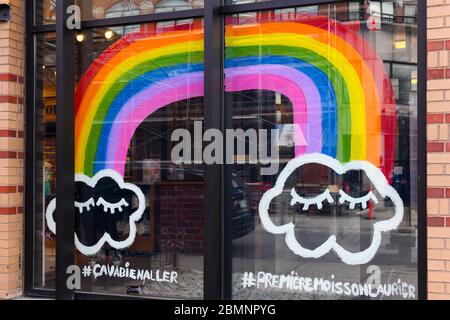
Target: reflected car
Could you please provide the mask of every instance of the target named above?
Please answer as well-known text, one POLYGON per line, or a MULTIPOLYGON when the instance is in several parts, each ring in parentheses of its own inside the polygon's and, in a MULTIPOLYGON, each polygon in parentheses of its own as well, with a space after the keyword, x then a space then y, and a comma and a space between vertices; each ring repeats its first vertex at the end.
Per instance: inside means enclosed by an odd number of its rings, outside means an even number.
MULTIPOLYGON (((255 218, 251 208, 247 190, 244 181, 234 173, 232 175, 232 224, 231 222, 232 230, 232 240, 238 239, 247 235, 255 229, 255 218)), ((202 169, 183 166, 176 166, 172 164, 161 163, 161 174, 166 177, 170 181, 204 181, 204 173, 202 169)))

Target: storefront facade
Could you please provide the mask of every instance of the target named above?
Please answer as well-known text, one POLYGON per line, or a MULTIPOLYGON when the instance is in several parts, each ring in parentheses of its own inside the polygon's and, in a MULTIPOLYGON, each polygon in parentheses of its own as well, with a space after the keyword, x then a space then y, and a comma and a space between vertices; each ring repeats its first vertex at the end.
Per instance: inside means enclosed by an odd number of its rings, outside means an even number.
POLYGON ((2 298, 21 295, 79 299, 110 297, 145 299, 292 299, 419 299, 450 298, 450 269, 449 167, 449 109, 445 101, 450 91, 447 18, 441 16, 449 6, 440 1, 428 1, 428 43, 426 3, 417 1, 224 1, 173 0, 151 1, 57 1, 11 1, 10 39, 20 27, 26 31, 25 41, 7 44, 11 48, 27 48, 25 57, 5 60, 17 64, 1 89, 16 86, 17 98, 7 102, 4 143, 7 196, 17 206, 0 216, 0 234, 7 233, 0 256, 7 268, 0 269, 2 298), (22 171, 25 184, 12 178, 22 171), (77 25, 78 9, 82 22, 77 25))

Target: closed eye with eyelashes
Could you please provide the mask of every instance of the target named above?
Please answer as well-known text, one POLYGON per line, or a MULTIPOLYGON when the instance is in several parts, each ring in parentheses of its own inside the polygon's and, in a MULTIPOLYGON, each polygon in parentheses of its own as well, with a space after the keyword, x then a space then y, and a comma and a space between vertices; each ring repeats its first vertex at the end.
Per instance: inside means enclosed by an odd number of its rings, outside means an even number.
POLYGON ((291 201, 291 206, 294 206, 296 203, 303 204, 303 209, 302 207, 303 212, 308 210, 310 206, 315 204, 319 210, 323 208, 323 203, 326 199, 330 204, 334 202, 333 198, 330 193, 330 189, 327 189, 321 194, 313 198, 305 198, 298 195, 294 187, 291 191, 292 200, 291 201))
POLYGON ((78 208, 79 212, 82 213, 85 211, 90 211, 94 206, 95 208, 95 202, 93 198, 91 198, 84 202, 79 202, 75 201, 75 207, 78 208))
POLYGON ((340 196, 339 203, 342 204, 346 202, 350 203, 349 204, 349 209, 354 209, 357 204, 361 204, 362 208, 366 210, 368 202, 371 200, 376 204, 378 203, 378 200, 371 190, 365 196, 357 198, 352 197, 346 193, 342 190, 339 191, 341 198, 340 196))
POLYGON ((106 212, 110 211, 111 214, 114 214, 116 210, 116 209, 120 212, 122 212, 124 207, 128 207, 130 205, 129 204, 126 200, 122 198, 119 202, 115 203, 111 203, 105 200, 101 197, 97 200, 96 206, 101 206, 103 207, 103 211, 106 212))

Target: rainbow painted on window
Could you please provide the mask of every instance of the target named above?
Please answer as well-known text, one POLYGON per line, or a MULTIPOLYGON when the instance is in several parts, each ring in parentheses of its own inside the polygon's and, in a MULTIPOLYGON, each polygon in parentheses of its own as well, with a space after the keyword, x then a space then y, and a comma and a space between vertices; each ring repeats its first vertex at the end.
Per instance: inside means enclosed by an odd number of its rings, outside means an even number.
MULTIPOLYGON (((299 125, 306 142, 296 146, 296 156, 312 153, 323 153, 344 163, 356 160, 367 160, 382 170, 389 182, 394 165, 396 142, 396 106, 392 86, 381 59, 361 35, 345 25, 325 17, 312 17, 290 22, 271 22, 246 25, 229 25, 226 29, 225 90, 229 93, 247 90, 269 90, 284 94, 292 103, 294 123, 299 125)), ((103 169, 112 169, 123 175, 130 142, 137 128, 149 116, 161 108, 175 102, 204 96, 203 29, 194 29, 185 31, 172 31, 157 35, 142 32, 126 35, 112 45, 97 58, 80 81, 76 94, 76 172, 91 176, 103 169)))

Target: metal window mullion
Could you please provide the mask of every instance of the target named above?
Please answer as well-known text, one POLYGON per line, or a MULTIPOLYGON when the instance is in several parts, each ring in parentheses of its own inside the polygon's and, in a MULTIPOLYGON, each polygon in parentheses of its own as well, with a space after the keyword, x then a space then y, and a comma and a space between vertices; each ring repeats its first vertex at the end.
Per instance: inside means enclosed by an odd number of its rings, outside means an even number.
POLYGON ((56 298, 60 300, 74 299, 74 292, 67 287, 67 276, 66 271, 69 266, 74 264, 74 196, 75 191, 74 174, 74 121, 75 117, 74 106, 74 77, 75 73, 74 62, 74 31, 67 28, 67 7, 73 4, 74 0, 58 0, 56 7, 56 75, 57 79, 56 86, 56 200, 55 220, 56 224, 56 298))
POLYGON ((427 300, 427 274, 428 270, 427 263, 427 1, 418 1, 418 31, 417 35, 418 41, 418 95, 417 113, 418 121, 418 147, 417 156, 418 174, 417 178, 418 188, 418 258, 418 277, 419 299, 423 300, 427 300))
MULTIPOLYGON (((161 13, 155 13, 143 15, 127 16, 123 17, 85 20, 81 21, 81 29, 104 28, 119 26, 135 25, 153 22, 161 22, 166 21, 187 19, 196 18, 202 18, 204 13, 204 9, 192 9, 194 10, 177 11, 161 13)), ((54 31, 56 28, 56 24, 48 24, 44 25, 33 25, 30 30, 34 33, 38 33, 54 31)))
POLYGON ((235 14, 252 12, 259 11, 274 10, 290 8, 310 5, 329 4, 336 3, 341 0, 273 0, 271 1, 265 1, 252 3, 240 4, 232 4, 226 5, 221 8, 221 14, 235 14))
POLYGON ((29 32, 36 34, 43 33, 56 32, 56 26, 53 24, 49 24, 51 25, 44 25, 30 26, 29 30, 31 31, 29 32))
MULTIPOLYGON (((205 195, 204 238, 204 298, 216 300, 223 298, 223 235, 224 201, 223 185, 224 179, 224 168, 222 164, 205 165, 205 195)), ((224 31, 223 18, 220 14, 221 0, 205 0, 204 19, 204 58, 204 88, 205 122, 204 129, 220 129, 223 133, 224 125, 223 117, 224 111, 223 84, 223 59, 224 31)))
POLYGON ((26 36, 25 41, 26 45, 25 66, 25 91, 26 95, 25 104, 25 147, 25 157, 24 161, 25 171, 25 186, 24 201, 25 205, 24 230, 25 247, 24 264, 24 279, 25 293, 32 291, 34 286, 34 214, 35 178, 34 174, 35 158, 35 145, 34 141, 35 133, 35 94, 35 42, 34 37, 29 28, 33 26, 34 16, 33 6, 28 5, 26 8, 26 36))

